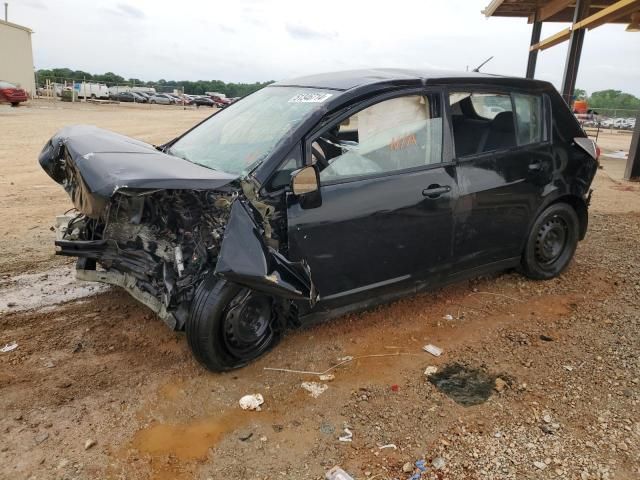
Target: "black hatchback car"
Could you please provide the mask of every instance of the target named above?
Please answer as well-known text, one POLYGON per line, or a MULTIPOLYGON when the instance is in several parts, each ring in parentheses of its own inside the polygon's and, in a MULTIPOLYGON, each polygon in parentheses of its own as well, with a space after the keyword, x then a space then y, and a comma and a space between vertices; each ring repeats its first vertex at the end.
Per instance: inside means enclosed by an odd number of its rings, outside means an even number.
POLYGON ((241 366, 273 347, 287 327, 368 307, 427 288, 434 288, 462 278, 515 267, 532 279, 550 279, 565 270, 587 229, 590 186, 597 168, 597 146, 588 139, 558 92, 547 82, 481 74, 382 69, 316 75, 273 84, 214 114, 171 142, 157 147, 90 126, 65 127, 48 142, 40 156, 40 164, 70 195, 77 209, 59 224, 58 254, 77 257, 77 278, 119 285, 158 314, 173 329, 184 330, 195 357, 209 369, 219 371, 241 366))

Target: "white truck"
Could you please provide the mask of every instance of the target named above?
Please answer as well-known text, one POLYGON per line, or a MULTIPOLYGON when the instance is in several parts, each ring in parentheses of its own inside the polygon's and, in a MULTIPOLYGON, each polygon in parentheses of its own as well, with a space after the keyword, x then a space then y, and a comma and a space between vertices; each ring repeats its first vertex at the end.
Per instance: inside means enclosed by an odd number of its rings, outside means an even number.
POLYGON ((109 99, 109 88, 104 84, 89 82, 80 82, 74 84, 74 89, 77 93, 79 98, 109 99))

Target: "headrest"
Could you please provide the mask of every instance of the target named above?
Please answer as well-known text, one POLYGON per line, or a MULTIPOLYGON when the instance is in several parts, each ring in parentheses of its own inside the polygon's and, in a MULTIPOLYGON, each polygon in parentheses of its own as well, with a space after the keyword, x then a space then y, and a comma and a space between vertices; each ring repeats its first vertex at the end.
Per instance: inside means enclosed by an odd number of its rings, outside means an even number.
POLYGON ((514 132, 514 119, 513 112, 509 111, 505 111, 497 114, 494 118, 491 123, 491 129, 494 130, 506 132, 514 132))

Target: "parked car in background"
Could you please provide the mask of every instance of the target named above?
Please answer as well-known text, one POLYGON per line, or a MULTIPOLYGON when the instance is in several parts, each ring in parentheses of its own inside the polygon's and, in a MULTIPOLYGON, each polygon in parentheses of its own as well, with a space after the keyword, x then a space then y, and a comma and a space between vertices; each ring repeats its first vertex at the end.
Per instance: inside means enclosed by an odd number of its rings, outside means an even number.
POLYGON ((115 95, 114 99, 123 102, 127 102, 146 103, 147 101, 145 98, 133 92, 127 91, 129 92, 121 92, 115 95))
POLYGON ((20 103, 28 100, 27 92, 23 89, 9 82, 4 81, 0 80, 0 103, 10 103, 13 107, 17 107, 20 103))
POLYGON ((176 100, 172 97, 167 94, 162 93, 158 93, 150 97, 149 102, 149 103, 154 104, 159 104, 168 105, 175 104, 176 100))
POLYGON ((197 106, 204 106, 213 107, 215 106, 215 102, 211 99, 209 97, 203 96, 196 96, 192 99, 192 103, 197 106))
POLYGON ((151 95, 145 92, 139 91, 135 91, 131 92, 144 98, 148 102, 151 97, 151 95))
POLYGON ((216 103, 214 104, 220 108, 224 108, 228 106, 233 103, 230 99, 217 95, 213 95, 209 97, 216 103))
POLYGON ((587 229, 590 186, 596 172, 598 152, 559 93, 549 82, 484 74, 373 68, 285 80, 257 91, 159 147, 90 126, 66 126, 45 145, 38 160, 46 172, 70 194, 78 211, 69 215, 61 239, 55 242, 58 254, 77 258, 77 278, 122 286, 161 317, 174 330, 185 330, 193 355, 209 369, 218 371, 241 367, 274 347, 287 328, 365 308, 458 280, 516 267, 527 277, 539 280, 555 278, 566 269, 587 229), (499 104, 505 111, 493 112, 488 107, 499 104))

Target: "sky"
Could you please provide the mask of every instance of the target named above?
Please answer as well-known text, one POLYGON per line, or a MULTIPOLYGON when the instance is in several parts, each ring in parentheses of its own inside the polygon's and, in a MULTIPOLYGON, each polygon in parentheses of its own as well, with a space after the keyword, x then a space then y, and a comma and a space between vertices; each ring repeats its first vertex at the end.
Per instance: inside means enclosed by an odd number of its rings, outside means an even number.
MULTIPOLYGON (((326 0, 311 3, 298 0, 234 0, 230 2, 195 0, 2 0, 9 2, 9 20, 34 29, 33 42, 34 61, 36 69, 63 67, 95 73, 114 72, 127 78, 179 80, 218 79, 227 82, 249 82, 284 79, 313 73, 371 67, 441 68, 451 70, 472 69, 491 55, 495 58, 483 68, 484 72, 518 76, 525 75, 531 28, 523 18, 486 18, 480 12, 491 0, 396 0, 389 2, 326 0)), ((625 25, 607 25, 586 33, 577 86, 590 92, 610 88, 640 95, 640 33, 624 32, 625 25)), ((560 86, 568 42, 539 53, 536 77, 560 86)), ((542 38, 565 28, 565 24, 549 23, 543 25, 542 38)))

